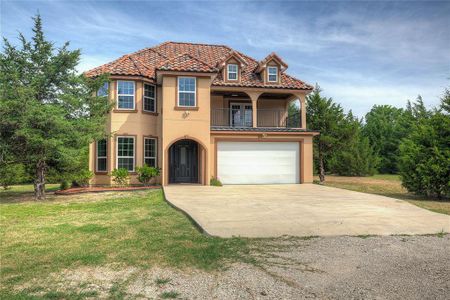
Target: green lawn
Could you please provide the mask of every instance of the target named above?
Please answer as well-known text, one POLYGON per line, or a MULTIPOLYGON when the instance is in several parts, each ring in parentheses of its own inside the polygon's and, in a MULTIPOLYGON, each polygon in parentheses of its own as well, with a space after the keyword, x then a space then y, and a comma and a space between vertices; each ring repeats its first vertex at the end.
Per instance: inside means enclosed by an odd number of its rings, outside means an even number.
POLYGON ((340 188, 362 192, 382 195, 407 201, 422 208, 424 208, 436 212, 450 215, 450 201, 427 200, 422 197, 408 193, 406 189, 402 187, 400 178, 398 175, 384 174, 365 177, 357 177, 335 176, 327 175, 325 178, 325 185, 340 188))
MULTIPOLYGON (((17 287, 33 278, 65 269, 83 266, 105 265, 110 263, 145 268, 153 266, 193 267, 210 270, 220 269, 229 262, 244 259, 249 251, 247 239, 226 239, 208 237, 200 233, 183 214, 172 208, 164 201, 161 189, 151 191, 117 192, 97 194, 88 194, 68 196, 54 196, 43 202, 26 201, 1 204, 1 226, 0 230, 1 246, 1 299, 18 298, 27 296, 26 291, 17 292, 17 287)), ((63 295, 55 298, 77 298, 81 295, 63 295)))
MULTIPOLYGON (((0 187, 0 203, 11 202, 24 201, 28 200, 33 201, 34 189, 33 185, 29 184, 27 185, 14 185, 6 190, 0 187)), ((46 184, 46 193, 53 192, 59 189, 59 184, 46 184)))

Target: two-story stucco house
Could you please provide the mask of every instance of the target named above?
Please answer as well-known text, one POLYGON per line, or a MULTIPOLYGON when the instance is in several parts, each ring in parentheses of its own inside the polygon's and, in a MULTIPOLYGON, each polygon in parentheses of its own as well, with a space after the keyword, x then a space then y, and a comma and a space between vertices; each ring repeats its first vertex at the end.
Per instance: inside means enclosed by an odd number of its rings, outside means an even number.
MULTIPOLYGON (((109 72, 111 81, 98 93, 109 97, 116 105, 108 117, 106 132, 111 133, 109 138, 92 144, 90 148, 90 169, 96 173, 91 184, 111 184, 110 172, 116 168, 127 168, 131 174, 135 174, 136 167, 145 164, 161 168, 160 182, 164 185, 175 183, 195 183, 208 185, 211 177, 216 177, 224 184, 253 184, 308 183, 313 181, 313 137, 316 133, 306 128, 305 96, 314 88, 304 82, 286 74, 287 64, 273 52, 260 62, 224 45, 216 45, 170 42, 138 51, 86 72, 90 77, 109 72), (288 107, 291 101, 300 100, 301 112, 299 116, 288 116, 288 107)), ((136 183, 136 176, 132 175, 132 182, 136 183)))

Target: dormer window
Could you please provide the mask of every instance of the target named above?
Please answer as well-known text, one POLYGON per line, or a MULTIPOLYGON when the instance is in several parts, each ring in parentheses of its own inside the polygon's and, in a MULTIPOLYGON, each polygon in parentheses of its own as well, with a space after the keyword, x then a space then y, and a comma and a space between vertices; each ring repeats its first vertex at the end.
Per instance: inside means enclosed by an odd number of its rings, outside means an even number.
POLYGON ((227 79, 230 80, 238 80, 238 65, 236 64, 228 64, 227 67, 227 79))
POLYGON ((268 78, 268 82, 278 82, 278 67, 270 66, 267 68, 268 78))

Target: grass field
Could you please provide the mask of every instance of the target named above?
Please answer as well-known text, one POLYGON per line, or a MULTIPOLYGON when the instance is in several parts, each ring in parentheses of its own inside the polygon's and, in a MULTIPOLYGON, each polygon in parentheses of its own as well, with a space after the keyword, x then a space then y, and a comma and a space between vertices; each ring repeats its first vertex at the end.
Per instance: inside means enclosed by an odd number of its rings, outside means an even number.
MULTIPOLYGON (((377 194, 407 201, 417 206, 436 212, 450 215, 450 201, 427 200, 422 197, 408 193, 406 189, 402 187, 399 175, 382 174, 368 177, 355 177, 335 176, 327 175, 325 178, 325 185, 340 188, 361 192, 368 193, 377 194)), ((318 180, 318 177, 314 179, 318 180)))
MULTIPOLYGON (((34 188, 30 183, 26 185, 14 185, 6 190, 0 187, 0 203, 14 202, 31 201, 33 200, 34 188)), ((53 198, 51 193, 59 189, 59 184, 46 184, 46 192, 50 194, 50 198, 53 198)))
MULTIPOLYGON (((17 292, 17 287, 35 278, 65 269, 72 269, 81 266, 95 266, 115 264, 145 268, 156 266, 192 267, 209 270, 221 269, 227 262, 243 259, 248 251, 246 240, 237 238, 229 239, 212 238, 201 234, 184 215, 171 207, 164 201, 161 190, 151 191, 117 192, 68 196, 51 196, 44 202, 23 201, 19 203, 12 202, 1 204, 1 226, 0 230, 1 244, 1 290, 0 299, 21 298, 27 299, 27 290, 17 292)), ((79 295, 61 294, 56 299, 77 299, 79 295)), ((53 298, 50 293, 43 298, 53 298)))

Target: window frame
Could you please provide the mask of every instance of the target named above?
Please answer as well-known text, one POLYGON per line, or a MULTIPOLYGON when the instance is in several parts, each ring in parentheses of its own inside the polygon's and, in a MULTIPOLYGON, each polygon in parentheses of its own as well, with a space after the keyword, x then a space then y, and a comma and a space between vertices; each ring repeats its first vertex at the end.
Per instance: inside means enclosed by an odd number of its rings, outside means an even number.
POLYGON ((239 68, 238 64, 229 63, 231 64, 227 64, 227 80, 230 81, 238 81, 239 79, 239 68), (229 67, 232 66, 236 66, 236 71, 234 72, 230 72, 230 71, 229 67), (230 77, 230 73, 235 74, 236 74, 236 78, 235 79, 231 79, 230 77))
POLYGON ((118 169, 118 164, 119 158, 129 158, 133 158, 133 168, 132 170, 128 170, 128 172, 135 172, 136 168, 136 136, 126 135, 119 135, 117 136, 116 137, 116 154, 115 152, 116 160, 116 169, 118 169), (133 156, 121 156, 119 157, 118 153, 119 151, 119 138, 132 138, 133 140, 133 156))
POLYGON ((101 139, 103 140, 99 140, 95 141, 95 172, 98 173, 107 173, 108 171, 108 140, 106 139, 101 139), (98 148, 98 142, 100 142, 101 141, 105 141, 106 147, 106 151, 105 156, 99 156, 98 153, 99 153, 98 148), (99 164, 98 162, 100 158, 105 159, 106 159, 105 170, 99 170, 98 168, 99 164))
POLYGON ((145 83, 143 83, 142 102, 142 108, 144 112, 148 112, 155 113, 157 112, 157 105, 156 101, 157 95, 157 89, 156 85, 151 84, 143 82, 145 83), (153 98, 146 96, 145 95, 145 88, 146 84, 148 86, 152 86, 154 89, 154 96, 153 98), (154 110, 146 110, 145 107, 145 100, 148 99, 153 99, 154 105, 154 110))
POLYGON ((276 66, 268 66, 267 69, 267 82, 278 82, 278 67, 276 66), (275 69, 276 73, 274 74, 270 74, 270 71, 268 71, 272 68, 275 69), (276 80, 270 80, 270 76, 275 76, 276 80))
POLYGON ((107 97, 109 96, 110 88, 110 84, 107 80, 97 91, 96 96, 99 97, 107 97), (99 92, 102 91, 105 85, 106 85, 106 94, 104 95, 100 95, 99 92))
POLYGON ((156 137, 148 136, 144 136, 143 151, 143 164, 146 165, 146 159, 154 159, 155 163, 155 165, 149 167, 153 167, 157 168, 158 167, 158 163, 157 159, 158 155, 158 142, 156 137), (153 140, 154 142, 155 151, 154 155, 155 155, 154 157, 148 156, 146 156, 146 140, 153 140))
POLYGON ((192 76, 180 76, 178 77, 177 78, 177 105, 178 107, 189 108, 193 108, 197 107, 197 78, 192 76), (194 79, 195 88, 194 91, 180 91, 180 79, 187 79, 185 78, 194 79), (194 94, 194 104, 193 106, 181 105, 180 104, 180 93, 190 93, 194 94))
POLYGON ((131 111, 136 109, 136 85, 135 81, 129 80, 117 80, 116 83, 116 98, 117 102, 116 107, 117 110, 127 110, 131 111), (133 83, 133 95, 127 94, 119 94, 119 82, 129 82, 133 83), (119 96, 132 96, 133 98, 133 107, 131 108, 120 108, 119 105, 119 96))

